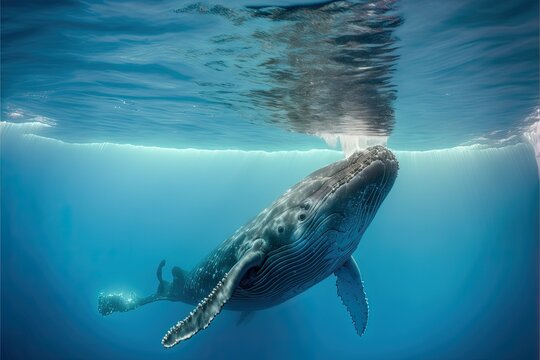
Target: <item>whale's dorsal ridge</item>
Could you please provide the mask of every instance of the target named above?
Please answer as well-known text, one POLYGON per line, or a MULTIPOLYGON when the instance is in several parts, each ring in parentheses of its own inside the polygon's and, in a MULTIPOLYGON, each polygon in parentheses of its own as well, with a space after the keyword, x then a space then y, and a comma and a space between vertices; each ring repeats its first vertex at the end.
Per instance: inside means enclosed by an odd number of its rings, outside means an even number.
POLYGON ((363 335, 367 326, 369 308, 363 285, 363 283, 359 269, 352 255, 344 264, 335 271, 337 279, 336 283, 338 295, 349 312, 357 333, 361 336, 363 335))
POLYGON ((197 306, 186 318, 175 325, 166 333, 162 340, 163 346, 170 348, 182 341, 190 338, 201 330, 206 328, 219 313, 228 300, 232 297, 233 293, 243 276, 252 268, 261 265, 264 257, 263 249, 264 240, 258 239, 252 243, 252 247, 244 253, 238 261, 206 297, 197 306))

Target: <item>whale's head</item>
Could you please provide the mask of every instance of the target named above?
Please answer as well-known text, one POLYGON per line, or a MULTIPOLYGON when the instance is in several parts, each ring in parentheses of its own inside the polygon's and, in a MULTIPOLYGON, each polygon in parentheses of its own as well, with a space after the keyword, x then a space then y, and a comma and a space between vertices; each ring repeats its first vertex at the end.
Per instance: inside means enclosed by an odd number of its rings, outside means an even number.
POLYGON ((241 291, 246 298, 258 298, 260 303, 279 303, 323 279, 354 252, 365 230, 372 220, 396 179, 399 163, 390 151, 381 146, 375 146, 355 153, 348 158, 329 165, 313 173, 293 187, 249 224, 243 234, 247 238, 255 239, 259 238, 264 239, 264 258, 261 263, 248 271, 240 283, 241 291))
POLYGON ((289 205, 295 204, 289 208, 288 217, 292 239, 311 239, 315 242, 322 237, 326 237, 326 242, 335 242, 340 252, 352 252, 358 244, 363 233, 372 220, 380 206, 392 187, 398 173, 398 162, 391 151, 381 146, 374 146, 362 151, 358 151, 346 159, 329 165, 315 172, 291 189, 291 197, 289 205))

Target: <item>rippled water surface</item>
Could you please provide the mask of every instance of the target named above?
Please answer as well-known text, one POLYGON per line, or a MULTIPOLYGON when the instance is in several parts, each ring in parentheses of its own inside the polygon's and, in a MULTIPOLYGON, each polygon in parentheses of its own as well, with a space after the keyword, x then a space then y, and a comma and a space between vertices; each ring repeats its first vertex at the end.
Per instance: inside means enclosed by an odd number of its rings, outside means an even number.
POLYGON ((525 0, 501 2, 483 1, 336 1, 323 3, 278 1, 265 3, 242 1, 196 3, 187 1, 136 2, 36 1, 24 2, 4 1, 2 12, 2 120, 21 123, 36 118, 53 125, 45 135, 73 142, 114 142, 177 147, 260 149, 302 149, 327 146, 316 135, 343 134, 386 139, 393 148, 410 149, 441 148, 488 139, 497 140, 510 138, 530 122, 539 98, 539 68, 538 1, 525 0))

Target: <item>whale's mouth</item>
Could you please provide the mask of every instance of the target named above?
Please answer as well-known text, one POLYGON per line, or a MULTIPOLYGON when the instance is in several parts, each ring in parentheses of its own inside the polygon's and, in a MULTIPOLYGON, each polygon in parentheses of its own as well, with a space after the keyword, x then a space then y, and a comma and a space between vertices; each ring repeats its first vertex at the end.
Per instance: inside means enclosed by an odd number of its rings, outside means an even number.
POLYGON ((269 285, 274 289, 272 294, 278 294, 284 283, 269 282, 268 273, 280 273, 284 262, 299 268, 289 273, 282 273, 281 277, 294 281, 317 275, 317 271, 313 270, 311 274, 303 274, 299 269, 311 260, 315 265, 324 260, 325 249, 333 242, 324 239, 346 233, 354 227, 360 229, 369 223, 376 210, 386 195, 397 174, 397 161, 393 154, 382 146, 376 146, 354 154, 347 159, 319 170, 310 176, 317 189, 310 194, 309 206, 306 210, 304 201, 299 205, 302 209, 295 219, 301 220, 302 225, 297 227, 294 233, 296 238, 304 240, 285 245, 273 250, 261 259, 260 263, 247 270, 239 283, 240 291, 247 297, 268 296, 266 290, 269 285), (306 233, 319 234, 308 241, 303 241, 309 237, 306 233), (310 248, 310 257, 306 258, 304 250, 310 248))
POLYGON ((344 161, 342 167, 337 169, 334 174, 328 175, 331 180, 329 194, 334 193, 345 185, 350 183, 353 179, 357 179, 360 174, 366 174, 370 172, 370 169, 374 169, 377 162, 379 162, 390 171, 396 173, 399 168, 398 162, 393 153, 389 150, 382 146, 378 145, 367 149, 363 151, 356 152, 344 161))

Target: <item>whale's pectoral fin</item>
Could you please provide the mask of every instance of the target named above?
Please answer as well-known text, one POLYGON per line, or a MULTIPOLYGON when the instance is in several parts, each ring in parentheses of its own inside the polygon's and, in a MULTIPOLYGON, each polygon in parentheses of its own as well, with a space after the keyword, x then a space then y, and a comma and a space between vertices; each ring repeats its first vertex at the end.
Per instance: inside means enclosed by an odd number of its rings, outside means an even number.
POLYGON ((337 278, 336 282, 338 295, 349 312, 358 335, 362 336, 364 334, 367 324, 369 308, 362 281, 359 269, 354 259, 352 257, 334 272, 337 278))
POLYGON ((261 265, 263 260, 264 255, 261 250, 264 240, 258 239, 253 242, 253 246, 248 250, 244 254, 239 260, 215 287, 207 297, 201 301, 195 309, 183 320, 174 325, 165 335, 162 340, 163 347, 172 347, 184 340, 188 339, 201 330, 206 328, 214 318, 218 315, 225 304, 231 297, 244 275, 252 268, 261 265))

